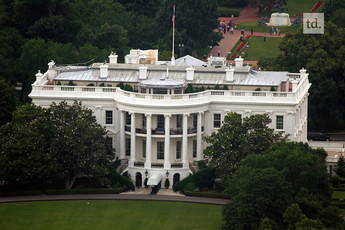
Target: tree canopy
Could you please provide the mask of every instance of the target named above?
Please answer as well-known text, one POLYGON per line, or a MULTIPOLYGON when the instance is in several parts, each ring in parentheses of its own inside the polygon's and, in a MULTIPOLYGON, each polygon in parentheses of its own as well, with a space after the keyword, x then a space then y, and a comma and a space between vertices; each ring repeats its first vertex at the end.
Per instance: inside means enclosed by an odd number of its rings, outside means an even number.
POLYGON ((329 176, 326 169, 325 158, 326 154, 324 150, 320 149, 314 149, 303 143, 282 142, 275 144, 267 151, 263 154, 254 154, 247 156, 233 176, 228 180, 226 192, 231 198, 231 202, 227 204, 224 210, 224 217, 225 223, 222 229, 257 229, 265 219, 272 225, 273 229, 287 229, 295 224, 302 226, 314 225, 323 227, 319 229, 329 228, 338 229, 343 229, 345 225, 340 215, 339 210, 329 205, 331 191, 329 185, 328 180, 329 176), (290 209, 293 204, 297 205, 301 214, 295 213, 299 217, 292 217, 290 209))
POLYGON ((29 185, 31 184, 43 187, 51 183, 53 178, 57 180, 60 178, 64 180, 66 189, 71 189, 76 178, 82 175, 91 175, 96 178, 107 175, 109 172, 108 166, 115 156, 112 148, 107 138, 105 129, 98 124, 91 110, 82 107, 81 103, 75 102, 71 106, 64 102, 57 104, 53 103, 50 108, 46 109, 30 104, 25 105, 20 107, 14 112, 12 121, 0 128, 0 180, 9 185, 29 185))
POLYGON ((216 167, 217 171, 224 181, 225 179, 236 171, 245 157, 252 154, 260 154, 265 151, 274 143, 285 139, 280 132, 275 133, 273 129, 267 127, 271 122, 271 120, 267 114, 258 114, 243 118, 243 122, 241 115, 236 113, 229 113, 224 118, 223 124, 219 130, 204 138, 205 142, 209 144, 204 151, 204 156, 211 159, 210 164, 216 167))

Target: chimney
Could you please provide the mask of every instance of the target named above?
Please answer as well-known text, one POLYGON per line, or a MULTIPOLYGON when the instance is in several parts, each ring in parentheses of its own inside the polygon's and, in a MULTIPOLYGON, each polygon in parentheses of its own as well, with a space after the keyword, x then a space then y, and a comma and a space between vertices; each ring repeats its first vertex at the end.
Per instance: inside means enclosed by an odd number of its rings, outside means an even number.
POLYGON ((306 68, 305 70, 302 66, 302 70, 301 68, 299 72, 300 72, 300 79, 304 79, 306 76, 306 68))
POLYGON ((294 80, 290 83, 292 83, 292 92, 296 92, 296 91, 299 81, 295 80, 294 80))
POLYGON ((231 82, 234 81, 234 70, 233 68, 229 68, 225 70, 226 72, 226 80, 227 82, 231 82))
POLYGON ((234 61, 235 61, 235 67, 243 67, 243 59, 240 55, 238 59, 237 57, 234 61))
POLYGON ((194 79, 194 68, 192 67, 187 67, 186 70, 186 80, 189 81, 193 81, 194 79))
POLYGON ((148 67, 144 66, 140 66, 139 69, 139 79, 141 80, 145 80, 147 77, 147 71, 148 67))
POLYGON ((36 79, 37 85, 41 85, 42 83, 42 77, 43 75, 39 69, 38 72, 35 76, 36 76, 36 79))
POLYGON ((110 52, 112 53, 108 56, 109 58, 109 63, 112 64, 117 64, 117 60, 118 56, 116 53, 110 52))
POLYGON ((100 69, 100 78, 107 78, 108 76, 108 65, 105 63, 104 63, 99 67, 100 69))
POLYGON ((48 63, 48 79, 50 80, 54 80, 57 75, 56 68, 55 70, 56 65, 55 67, 55 63, 52 59, 51 62, 48 63))

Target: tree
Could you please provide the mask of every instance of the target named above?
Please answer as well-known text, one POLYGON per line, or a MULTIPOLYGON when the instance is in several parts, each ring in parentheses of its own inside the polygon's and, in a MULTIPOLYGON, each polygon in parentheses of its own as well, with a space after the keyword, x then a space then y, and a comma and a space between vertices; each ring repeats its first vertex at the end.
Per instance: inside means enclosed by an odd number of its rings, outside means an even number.
POLYGON ((345 176, 345 161, 343 156, 342 156, 340 157, 339 158, 337 164, 334 170, 339 177, 344 178, 345 176))
POLYGON ((336 130, 340 127, 344 127, 345 121, 345 109, 343 105, 343 98, 345 98, 345 66, 343 61, 345 57, 345 39, 343 35, 344 29, 330 22, 325 22, 325 33, 318 36, 307 34, 303 34, 302 29, 297 33, 293 34, 287 34, 280 47, 281 51, 286 55, 270 59, 259 60, 258 65, 267 70, 273 70, 294 72, 298 72, 303 67, 307 69, 309 74, 309 79, 312 84, 310 91, 308 111, 309 116, 308 121, 308 127, 312 130, 336 130), (327 121, 323 117, 328 117, 327 121))
POLYGON ((75 102, 71 105, 69 105, 64 101, 58 104, 54 103, 50 106, 50 122, 52 123, 54 136, 50 143, 53 150, 53 155, 64 177, 66 189, 71 189, 76 178, 82 174, 91 175, 95 177, 102 177, 108 173, 108 166, 110 162, 115 157, 112 148, 106 138, 106 130, 97 123, 96 119, 93 115, 91 110, 82 107, 81 103, 75 102))
MULTIPOLYGON (((218 33, 214 32, 214 30, 219 24, 217 16, 217 2, 210 0, 199 1, 197 0, 181 0, 176 2, 175 20, 176 36, 175 40, 176 44, 184 44, 187 48, 187 52, 192 52, 192 55, 196 56, 196 52, 198 48, 204 48, 210 45, 217 45, 222 36, 218 33)), ((161 7, 157 14, 157 18, 156 20, 160 22, 158 30, 162 36, 161 39, 171 44, 172 33, 172 25, 173 3, 169 0, 165 0, 161 5, 161 7)))
POLYGON ((0 128, 0 181, 5 182, 5 185, 9 187, 18 186, 36 186, 42 188, 53 182, 53 178, 58 178, 56 169, 51 153, 49 144, 51 139, 52 130, 49 120, 49 114, 47 110, 32 104, 27 104, 17 108, 17 109, 13 114, 13 120, 0 128))
POLYGON ((271 121, 267 114, 257 115, 253 115, 242 119, 240 114, 234 113, 229 113, 224 117, 224 121, 222 126, 219 130, 204 138, 204 139, 209 145, 204 151, 205 157, 209 157, 211 159, 210 164, 216 167, 217 171, 225 182, 227 177, 228 177, 235 172, 240 165, 242 160, 248 155, 253 154, 261 154, 266 150, 274 143, 278 141, 284 140, 281 132, 275 133, 273 129, 267 128, 271 121))
POLYGON ((5 80, 0 79, 0 126, 1 126, 11 121, 12 113, 15 110, 16 104, 15 89, 8 84, 5 80))
POLYGON ((300 226, 300 230, 307 226, 319 227, 324 225, 326 228, 343 229, 345 225, 338 209, 329 205, 331 191, 328 182, 329 176, 326 169, 325 158, 326 154, 324 150, 320 149, 313 149, 306 144, 302 143, 291 143, 282 142, 275 144, 267 151, 263 154, 253 154, 246 157, 237 171, 228 181, 227 185, 226 192, 231 198, 231 202, 227 204, 224 210, 224 229, 257 229, 265 218, 270 218, 273 229, 285 229, 289 226, 295 230, 294 226, 300 226), (297 212, 296 205, 300 208, 301 212, 297 212))

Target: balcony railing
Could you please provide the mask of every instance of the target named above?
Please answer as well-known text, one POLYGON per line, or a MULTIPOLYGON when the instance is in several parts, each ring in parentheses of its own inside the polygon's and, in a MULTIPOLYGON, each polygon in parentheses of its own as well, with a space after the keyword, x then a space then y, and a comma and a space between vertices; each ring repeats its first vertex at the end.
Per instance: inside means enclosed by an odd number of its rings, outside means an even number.
MULTIPOLYGON (((154 128, 156 129, 152 129, 151 132, 152 135, 165 135, 165 129, 163 128, 154 128)), ((175 129, 171 128, 170 131, 170 135, 182 135, 183 133, 183 129, 181 128, 177 128, 175 129)), ((197 127, 187 128, 187 134, 193 134, 197 133, 197 127)), ((136 128, 135 131, 138 134, 147 134, 147 129, 141 128, 136 128)), ((125 131, 127 132, 131 132, 131 126, 127 125, 125 127, 125 131)), ((202 126, 201 130, 203 133, 204 129, 204 126, 202 126)))
POLYGON ((92 97, 93 99, 110 100, 118 101, 127 104, 151 106, 155 106, 158 104, 164 106, 187 106, 208 104, 214 102, 221 102, 262 103, 294 103, 298 101, 297 99, 306 94, 310 85, 307 78, 303 78, 299 83, 295 92, 274 92, 270 91, 260 92, 250 91, 228 90, 208 90, 201 92, 190 94, 176 94, 178 95, 168 94, 161 95, 155 94, 144 94, 125 91, 115 87, 93 87, 71 86, 45 85, 32 84, 32 93, 29 96, 34 99, 37 97, 47 97, 64 98, 68 97, 75 98, 77 97, 84 98, 92 97))

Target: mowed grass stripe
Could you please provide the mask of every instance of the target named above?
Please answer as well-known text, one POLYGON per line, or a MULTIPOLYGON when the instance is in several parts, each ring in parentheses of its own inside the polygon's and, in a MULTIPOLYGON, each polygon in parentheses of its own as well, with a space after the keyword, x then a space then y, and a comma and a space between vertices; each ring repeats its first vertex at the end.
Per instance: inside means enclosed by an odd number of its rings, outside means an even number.
POLYGON ((4 230, 33 229, 38 230, 71 229, 75 230, 80 229, 100 229, 104 230, 109 229, 211 229, 220 229, 222 224, 222 206, 214 205, 174 202, 148 201, 97 201, 93 200, 89 201, 61 201, 39 202, 5 203, 0 205, 0 229, 4 230))

